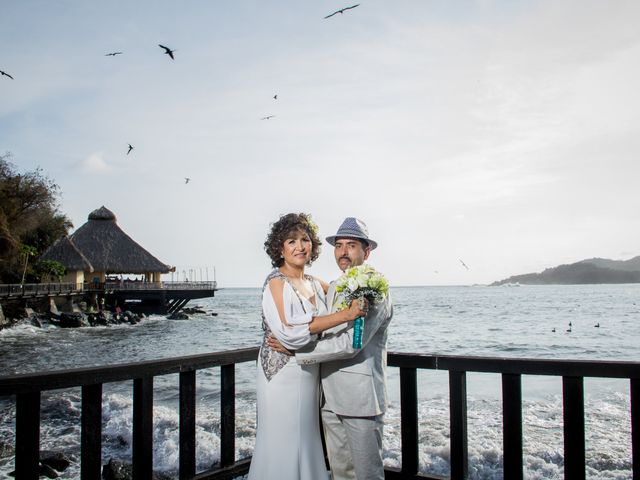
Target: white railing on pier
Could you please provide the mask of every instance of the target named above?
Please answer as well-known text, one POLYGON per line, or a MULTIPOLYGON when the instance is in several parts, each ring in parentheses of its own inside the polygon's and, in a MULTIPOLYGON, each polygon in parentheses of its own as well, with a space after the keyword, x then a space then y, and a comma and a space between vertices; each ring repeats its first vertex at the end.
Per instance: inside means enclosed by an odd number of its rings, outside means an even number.
POLYGON ((39 283, 37 284, 0 284, 0 297, 13 297, 28 296, 51 295, 60 295, 76 293, 83 291, 83 283, 39 283))
POLYGON ((99 284, 101 289, 109 291, 115 291, 122 290, 126 291, 139 290, 215 290, 217 287, 217 281, 204 281, 200 282, 196 281, 190 282, 149 282, 123 281, 121 282, 108 282, 104 284, 99 284))
POLYGON ((124 281, 122 282, 92 283, 49 283, 27 284, 0 284, 0 297, 46 296, 76 294, 88 291, 101 291, 105 292, 124 291, 178 290, 217 290, 217 281, 189 282, 146 282, 124 281))

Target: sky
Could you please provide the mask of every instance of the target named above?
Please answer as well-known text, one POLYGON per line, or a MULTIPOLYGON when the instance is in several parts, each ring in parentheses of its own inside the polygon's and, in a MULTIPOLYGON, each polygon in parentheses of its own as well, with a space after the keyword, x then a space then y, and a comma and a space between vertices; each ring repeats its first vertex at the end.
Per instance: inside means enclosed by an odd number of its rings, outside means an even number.
MULTIPOLYGON (((60 209, 80 228, 91 211, 104 205, 115 213, 120 227, 159 259, 183 272, 214 268, 220 287, 260 287, 271 267, 262 246, 272 222, 288 212, 311 212, 323 237, 334 234, 345 216, 362 218, 379 245, 369 261, 395 285, 476 285, 594 257, 624 260, 640 254, 640 87, 640 3, 636 0, 423 0, 403 1, 361 0, 359 6, 325 20, 323 16, 354 3, 334 0, 301 1, 217 0, 109 2, 22 0, 0 2, 0 69, 15 78, 0 76, 0 152, 11 152, 11 162, 22 172, 39 167, 61 187, 60 209), (164 54, 158 43, 174 49, 175 61, 164 54)), ((322 254, 308 272, 330 280, 338 275, 331 246, 324 242, 322 254)))

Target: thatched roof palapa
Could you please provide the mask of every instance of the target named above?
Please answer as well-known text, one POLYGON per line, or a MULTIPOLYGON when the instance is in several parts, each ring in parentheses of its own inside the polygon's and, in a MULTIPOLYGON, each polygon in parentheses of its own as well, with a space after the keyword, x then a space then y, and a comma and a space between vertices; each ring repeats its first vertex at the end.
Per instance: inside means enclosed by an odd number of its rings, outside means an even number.
MULTIPOLYGON (((75 246, 79 253, 87 259, 93 270, 112 274, 125 273, 137 274, 151 272, 169 273, 172 268, 152 255, 130 237, 117 225, 115 214, 103 206, 89 214, 88 221, 74 232, 70 237, 71 245, 75 246)), ((67 258, 57 251, 67 247, 62 243, 57 249, 58 241, 41 257, 60 261, 69 269, 73 268, 65 262, 54 257, 67 258)))
POLYGON ((67 270, 74 271, 80 270, 85 271, 94 272, 94 269, 90 262, 85 256, 77 247, 69 236, 64 236, 56 241, 40 258, 59 262, 65 266, 67 270))

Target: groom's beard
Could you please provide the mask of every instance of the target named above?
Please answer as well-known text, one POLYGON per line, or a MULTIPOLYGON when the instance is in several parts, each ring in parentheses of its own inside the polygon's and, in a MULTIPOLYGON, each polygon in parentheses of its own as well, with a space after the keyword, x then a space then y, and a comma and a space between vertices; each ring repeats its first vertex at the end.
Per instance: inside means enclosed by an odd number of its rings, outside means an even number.
POLYGON ((345 271, 350 267, 352 263, 352 259, 347 256, 341 256, 338 260, 338 265, 341 271, 345 271))
POLYGON ((356 265, 353 260, 353 259, 346 255, 339 257, 337 263, 341 271, 345 271, 351 267, 356 266, 356 265))

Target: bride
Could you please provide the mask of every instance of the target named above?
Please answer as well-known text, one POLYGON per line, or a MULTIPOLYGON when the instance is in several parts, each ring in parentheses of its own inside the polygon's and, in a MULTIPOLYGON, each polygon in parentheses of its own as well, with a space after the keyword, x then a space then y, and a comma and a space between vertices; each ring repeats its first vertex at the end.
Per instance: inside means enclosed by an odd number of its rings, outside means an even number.
POLYGON ((325 296, 328 285, 304 273, 305 267, 318 258, 321 243, 317 235, 317 228, 308 214, 283 214, 273 225, 264 245, 274 269, 265 280, 262 296, 262 324, 264 332, 257 371, 257 426, 256 443, 248 477, 249 480, 328 480, 319 427, 319 365, 298 365, 294 356, 277 352, 269 347, 266 339, 273 334, 288 350, 296 350, 314 340, 318 333, 366 314, 368 306, 366 301, 353 302, 348 309, 332 314, 328 313, 325 296))

